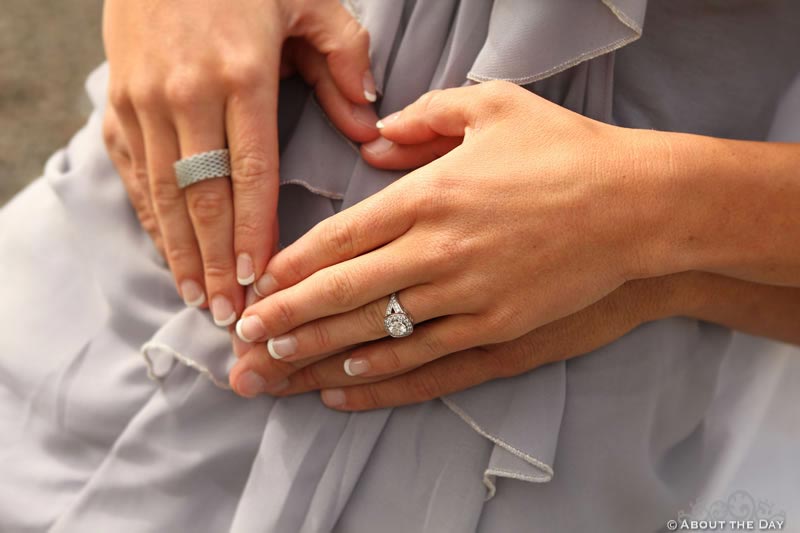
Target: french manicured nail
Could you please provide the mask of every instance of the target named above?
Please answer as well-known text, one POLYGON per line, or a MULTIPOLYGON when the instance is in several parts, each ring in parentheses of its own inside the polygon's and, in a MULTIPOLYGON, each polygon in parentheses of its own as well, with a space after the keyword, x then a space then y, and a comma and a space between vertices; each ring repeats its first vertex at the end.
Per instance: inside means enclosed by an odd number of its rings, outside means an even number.
POLYGON ((328 389, 322 391, 321 395, 323 403, 331 407, 338 407, 344 405, 346 398, 345 393, 340 389, 328 389))
POLYGON ((201 286, 196 282, 192 280, 185 280, 181 282, 180 287, 181 295, 186 305, 190 307, 199 307, 205 302, 206 296, 201 286))
POLYGON ((240 285, 245 286, 249 285, 255 281, 255 274, 253 268, 253 262, 251 256, 245 253, 241 253, 237 258, 236 268, 237 280, 240 285))
POLYGON ((376 87, 374 79, 371 71, 367 70, 364 74, 362 79, 363 89, 363 93, 366 100, 370 102, 375 102, 377 94, 376 93, 376 87))
POLYGON ((376 127, 376 121, 378 118, 371 105, 358 105, 352 104, 352 114, 355 120, 366 127, 374 130, 376 127))
POLYGON ((277 282, 273 276, 269 273, 265 273, 253 286, 256 293, 259 297, 263 298, 270 295, 276 290, 278 286, 277 282))
POLYGON ((247 371, 238 377, 236 384, 236 390, 240 395, 251 398, 267 391, 267 383, 261 376, 251 371, 247 371))
POLYGON ((376 126, 378 129, 382 129, 388 124, 398 119, 400 115, 400 111, 393 113, 382 119, 377 121, 376 126))
POLYGON ((369 371, 370 367, 368 360, 364 359, 355 359, 349 358, 344 363, 344 369, 346 373, 350 376, 357 376, 369 371))
POLYGON ((251 316, 242 317, 236 324, 235 330, 238 337, 245 342, 253 342, 260 338, 264 337, 266 333, 263 323, 259 316, 255 315, 249 315, 251 316))
POLYGON ((232 304, 225 296, 217 295, 211 299, 210 306, 213 319, 216 325, 223 327, 230 325, 236 320, 236 314, 232 304))
POLYGON ((275 359, 282 359, 295 353, 297 345, 297 340, 295 336, 291 335, 284 335, 279 337, 269 339, 267 343, 268 352, 275 359))
POLYGON ((380 136, 378 139, 362 145, 364 149, 374 155, 380 155, 390 150, 394 145, 394 143, 380 136))

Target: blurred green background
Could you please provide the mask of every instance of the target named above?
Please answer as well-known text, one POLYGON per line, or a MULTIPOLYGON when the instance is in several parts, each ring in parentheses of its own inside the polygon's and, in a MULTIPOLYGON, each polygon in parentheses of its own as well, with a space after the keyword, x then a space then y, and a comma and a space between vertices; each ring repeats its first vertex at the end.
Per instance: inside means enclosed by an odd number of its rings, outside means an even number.
POLYGON ((65 144, 86 119, 90 108, 82 86, 87 75, 104 57, 101 35, 102 0, 2 0, 0 7, 0 205, 40 174, 44 163, 51 153, 65 144))

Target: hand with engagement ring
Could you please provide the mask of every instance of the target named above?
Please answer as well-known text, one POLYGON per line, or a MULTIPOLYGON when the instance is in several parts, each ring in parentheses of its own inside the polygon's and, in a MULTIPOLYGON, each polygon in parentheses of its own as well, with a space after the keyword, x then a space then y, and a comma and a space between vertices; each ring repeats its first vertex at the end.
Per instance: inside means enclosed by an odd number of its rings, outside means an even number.
MULTIPOLYGON (((642 204, 630 199, 639 189, 635 179, 619 180, 616 172, 594 166, 596 154, 603 152, 629 176, 613 154, 629 146, 626 130, 584 118, 512 84, 495 82, 429 93, 399 113, 381 121, 383 138, 361 147, 366 161, 385 168, 406 168, 424 165, 365 200, 325 220, 274 256, 265 274, 274 280, 270 294, 246 309, 236 328, 240 340, 266 344, 269 355, 296 366, 316 360, 316 380, 326 388, 336 388, 393 378, 454 354, 485 346, 513 341, 544 325, 577 312, 604 298, 637 274, 639 233, 640 219, 626 206, 642 204), (386 315, 398 302, 396 313, 413 314, 413 324, 386 315), (528 121, 533 116, 540 118, 533 128, 528 121), (323 357, 344 351, 346 356, 323 357)), ((241 392, 239 379, 265 366, 247 353, 230 372, 231 384, 241 392)), ((290 376, 283 393, 300 392, 302 378, 290 376)))
POLYGON ((223 0, 199 3, 183 0, 175 2, 105 0, 104 39, 110 67, 109 106, 105 127, 107 141, 115 162, 124 161, 119 171, 141 221, 169 264, 179 291, 187 306, 209 306, 216 324, 229 327, 247 304, 253 301, 269 257, 277 248, 276 206, 278 187, 277 95, 279 79, 296 72, 315 88, 318 101, 334 125, 354 142, 365 142, 378 137, 372 105, 377 96, 368 58, 369 36, 338 1, 248 0, 234 8, 223 0))
POLYGON ((797 147, 787 143, 760 143, 619 127, 586 118, 508 82, 486 82, 479 85, 431 92, 378 124, 383 137, 360 147, 364 159, 379 168, 398 169, 422 166, 357 204, 326 219, 272 258, 265 275, 271 278, 270 295, 248 307, 237 324, 235 350, 241 357, 228 375, 232 386, 245 397, 262 392, 284 395, 319 389, 327 406, 345 410, 369 409, 426 400, 500 377, 520 374, 541 364, 590 352, 643 322, 680 314, 742 329, 797 342, 796 322, 789 319, 797 308, 796 291, 774 288, 797 283, 798 262, 793 232, 784 231, 797 209, 796 183, 797 147), (667 292, 637 292, 659 282, 667 279, 667 292), (747 300, 733 313, 719 303, 747 300), (760 299, 770 301, 772 315, 765 321, 760 299), (679 305, 660 307, 677 293, 679 305), (265 363, 263 347, 260 343, 279 365, 265 363), (743 215, 731 220, 732 204, 743 215), (762 175, 776 180, 764 188, 762 175), (751 231, 752 220, 759 220, 759 231, 751 231), (759 245, 769 252, 750 254, 759 245), (762 205, 774 206, 767 217, 762 205))

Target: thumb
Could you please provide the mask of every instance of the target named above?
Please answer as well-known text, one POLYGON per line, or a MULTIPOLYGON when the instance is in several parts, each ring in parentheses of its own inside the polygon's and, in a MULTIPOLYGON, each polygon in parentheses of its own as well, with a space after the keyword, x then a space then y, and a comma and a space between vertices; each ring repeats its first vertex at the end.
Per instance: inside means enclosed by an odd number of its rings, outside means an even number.
POLYGON ((313 47, 326 56, 329 69, 334 82, 344 96, 352 102, 364 104, 375 101, 377 97, 375 83, 370 69, 369 50, 370 39, 367 30, 336 0, 326 2, 328 8, 322 9, 317 2, 308 2, 306 17, 300 17, 297 27, 292 29, 290 35, 305 38, 313 47))
POLYGON ((439 137, 465 137, 475 123, 478 110, 480 106, 480 85, 476 85, 428 92, 402 110, 379 121, 378 126, 383 137, 400 144, 417 144, 430 142, 439 137))

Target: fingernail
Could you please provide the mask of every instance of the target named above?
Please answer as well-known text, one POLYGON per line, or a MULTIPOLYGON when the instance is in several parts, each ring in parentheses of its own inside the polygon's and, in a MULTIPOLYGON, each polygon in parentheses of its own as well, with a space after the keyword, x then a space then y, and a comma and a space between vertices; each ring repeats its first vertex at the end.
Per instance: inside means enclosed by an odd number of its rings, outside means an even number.
POLYGON ((253 268, 253 262, 251 256, 245 253, 241 253, 237 258, 236 272, 237 274, 237 280, 240 285, 245 286, 250 285, 255 279, 255 274, 253 268))
POLYGON ((288 379, 285 379, 273 385, 269 386, 269 392, 274 393, 275 393, 279 392, 288 388, 290 383, 288 379))
POLYGON ((267 391, 267 383, 261 376, 251 371, 247 371, 238 378, 235 388, 240 395, 247 397, 254 397, 267 391))
POLYGON ((245 295, 245 303, 246 307, 250 306, 257 302, 259 298, 254 289, 253 284, 247 287, 245 295))
POLYGON ((355 120, 366 127, 373 129, 376 127, 376 121, 378 118, 371 105, 356 105, 354 104, 351 106, 352 110, 352 114, 355 120))
POLYGON ((210 305, 212 316, 215 324, 221 327, 227 326, 233 323, 236 319, 236 314, 232 304, 225 296, 218 295, 211 299, 210 305))
POLYGON ((268 339, 267 346, 270 355, 275 359, 280 359, 294 354, 297 346, 297 339, 292 335, 286 335, 275 338, 268 339))
POLYGON ((186 305, 190 307, 199 307, 205 302, 206 296, 201 286, 196 282, 192 280, 185 280, 180 283, 180 289, 181 295, 186 305))
POLYGON ((345 393, 340 389, 328 389, 322 391, 321 395, 323 403, 331 407, 338 407, 344 405, 346 398, 345 393))
POLYGON ((266 332, 262 321, 258 315, 251 315, 241 318, 236 324, 235 329, 238 337, 245 342, 253 342, 262 337, 265 336, 266 332))
POLYGON ((394 143, 380 136, 378 139, 362 145, 364 149, 374 155, 379 155, 384 153, 391 149, 394 145, 394 143))
POLYGON ((270 273, 265 273, 253 286, 256 293, 259 297, 263 298, 273 293, 277 288, 278 284, 274 277, 270 273))
POLYGON ((388 124, 398 119, 400 115, 400 111, 393 113, 382 119, 377 121, 376 126, 378 129, 382 129, 388 124))
POLYGON ((374 79, 372 74, 370 70, 367 70, 364 74, 362 79, 363 89, 363 94, 367 101, 372 102, 376 102, 376 87, 374 79))
POLYGON ((352 359, 347 359, 344 363, 344 369, 347 374, 352 377, 357 376, 369 371, 370 367, 368 360, 364 359, 354 359, 350 358, 352 359))

